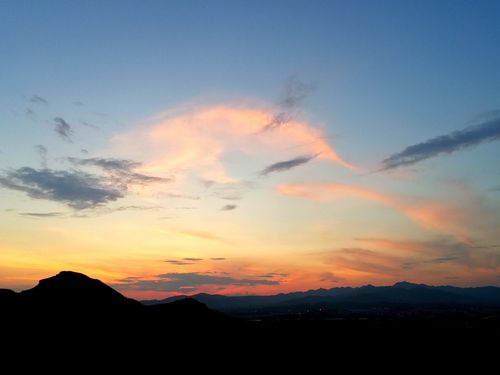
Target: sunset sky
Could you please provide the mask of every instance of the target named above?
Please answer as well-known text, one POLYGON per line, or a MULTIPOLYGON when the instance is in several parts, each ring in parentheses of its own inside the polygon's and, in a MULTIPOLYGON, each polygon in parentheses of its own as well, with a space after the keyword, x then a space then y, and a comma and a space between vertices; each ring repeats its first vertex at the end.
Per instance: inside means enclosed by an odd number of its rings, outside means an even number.
POLYGON ((420 283, 468 286, 500 284, 500 2, 496 1, 144 1, 6 1, 0 1, 0 287, 23 290, 62 270, 74 270, 105 281, 127 296, 144 299, 202 292, 225 294, 263 294, 367 284, 386 285, 403 280, 420 283))

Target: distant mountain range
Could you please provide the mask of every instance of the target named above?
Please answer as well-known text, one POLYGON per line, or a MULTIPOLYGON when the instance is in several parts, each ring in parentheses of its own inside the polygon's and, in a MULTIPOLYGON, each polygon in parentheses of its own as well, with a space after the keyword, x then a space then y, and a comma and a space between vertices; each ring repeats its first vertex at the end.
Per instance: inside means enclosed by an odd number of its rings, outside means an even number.
MULTIPOLYGON (((368 285, 360 287, 343 287, 328 289, 321 289, 266 296, 230 296, 203 294, 197 294, 189 297, 202 303, 212 309, 239 316, 280 315, 299 313, 322 314, 369 313, 415 311, 447 311, 459 309, 488 309, 500 309, 500 288, 489 286, 485 287, 463 288, 448 286, 431 286, 423 284, 415 284, 403 281, 390 286, 377 286, 368 285)), ((159 300, 141 301, 146 305, 164 304, 188 298, 188 296, 177 296, 159 300)))

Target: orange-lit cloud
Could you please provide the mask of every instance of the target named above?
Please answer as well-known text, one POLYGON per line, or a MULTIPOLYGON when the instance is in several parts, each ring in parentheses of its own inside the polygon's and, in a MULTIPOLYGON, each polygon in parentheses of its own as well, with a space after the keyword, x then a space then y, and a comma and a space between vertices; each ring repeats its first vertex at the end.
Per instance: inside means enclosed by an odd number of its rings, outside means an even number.
POLYGON ((277 191, 283 195, 297 196, 317 201, 328 201, 345 198, 359 198, 379 203, 397 210, 419 225, 431 229, 448 233, 452 233, 464 239, 464 221, 462 215, 459 215, 457 210, 449 204, 432 200, 410 199, 412 198, 385 194, 376 191, 361 187, 352 185, 336 183, 311 183, 307 184, 286 184, 277 186, 277 191))
POLYGON ((183 175, 191 173, 200 178, 220 182, 233 182, 237 179, 230 174, 223 160, 226 156, 235 154, 247 156, 251 159, 257 157, 288 158, 303 154, 318 155, 316 158, 333 162, 345 168, 353 168, 326 141, 321 131, 307 123, 293 120, 269 131, 261 132, 262 128, 272 120, 273 113, 253 108, 218 106, 185 109, 179 112, 169 112, 153 118, 149 124, 114 136, 112 140, 118 152, 128 157, 136 157, 145 163, 141 171, 168 177, 173 173, 183 175))

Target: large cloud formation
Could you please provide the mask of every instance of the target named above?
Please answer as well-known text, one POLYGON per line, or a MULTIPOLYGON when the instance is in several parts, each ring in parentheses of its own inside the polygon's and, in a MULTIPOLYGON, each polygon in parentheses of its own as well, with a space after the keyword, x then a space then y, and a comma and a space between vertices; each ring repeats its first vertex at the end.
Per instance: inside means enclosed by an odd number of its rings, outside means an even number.
POLYGON ((265 160, 282 156, 287 161, 290 157, 290 152, 306 155, 317 155, 318 159, 334 162, 345 168, 353 168, 326 141, 321 131, 305 122, 291 120, 284 126, 279 126, 270 131, 262 131, 263 127, 272 122, 273 114, 268 111, 245 107, 209 106, 207 107, 187 108, 162 114, 152 119, 149 124, 115 136, 112 141, 118 154, 129 157, 139 158, 145 161, 142 171, 162 176, 166 173, 177 172, 190 172, 202 179, 221 183, 234 182, 236 178, 230 174, 224 162, 225 156, 237 154, 245 156, 250 160, 261 158, 265 160))
POLYGON ((81 159, 73 158, 67 158, 74 166, 87 167, 97 167, 101 173, 90 173, 76 169, 66 170, 55 170, 46 168, 40 169, 25 167, 9 170, 0 175, 0 187, 23 192, 33 199, 42 199, 62 203, 74 209, 79 210, 91 209, 104 206, 108 203, 115 201, 126 196, 132 188, 137 186, 144 187, 152 184, 169 182, 171 179, 142 174, 135 171, 142 163, 129 160, 98 158, 81 159))
POLYGON ((123 197, 123 192, 107 184, 106 181, 94 175, 79 171, 63 171, 47 169, 43 169, 39 170, 28 167, 24 167, 9 171, 4 176, 0 176, 0 186, 13 190, 24 192, 30 197, 36 199, 43 199, 63 203, 74 209, 85 209, 94 207, 105 204, 123 197))
POLYGON ((461 130, 455 131, 450 134, 442 135, 417 144, 406 147, 403 151, 394 154, 383 160, 383 170, 388 170, 407 165, 411 165, 429 158, 435 157, 442 154, 448 154, 486 142, 500 140, 500 116, 497 115, 476 125, 467 127, 461 130))

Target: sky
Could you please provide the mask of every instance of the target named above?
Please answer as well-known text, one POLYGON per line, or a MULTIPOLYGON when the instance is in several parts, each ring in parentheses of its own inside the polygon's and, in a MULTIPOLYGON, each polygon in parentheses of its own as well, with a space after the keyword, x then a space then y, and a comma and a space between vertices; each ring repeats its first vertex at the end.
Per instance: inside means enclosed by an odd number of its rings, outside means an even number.
POLYGON ((102 280, 129 297, 144 299, 203 292, 233 295, 265 294, 356 285, 389 285, 399 281, 458 286, 500 285, 500 2, 496 1, 226 1, 24 1, 0 1, 0 287, 23 290, 62 270, 74 270, 102 280))

